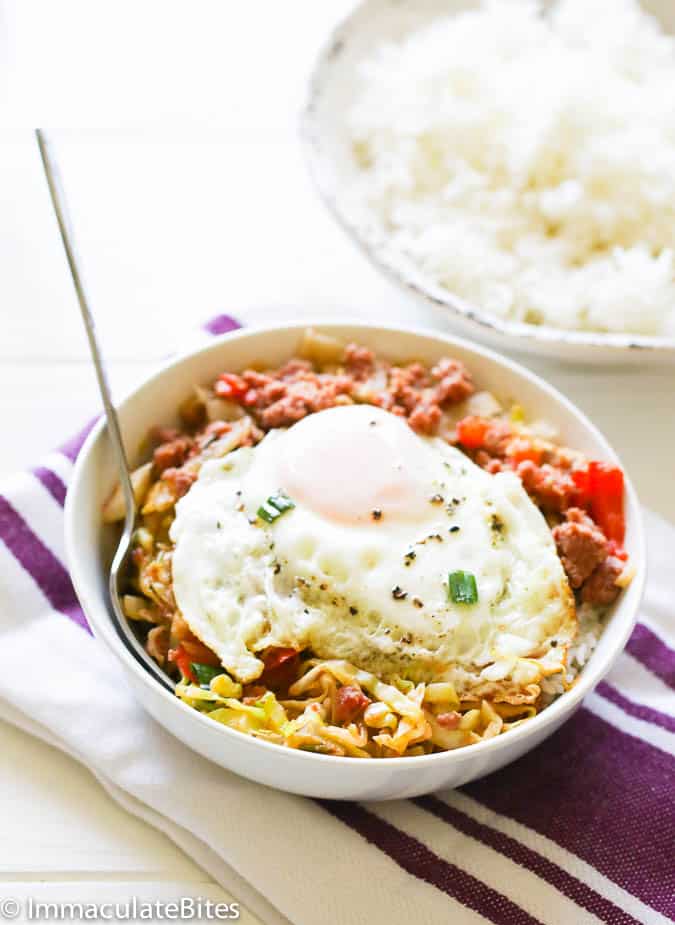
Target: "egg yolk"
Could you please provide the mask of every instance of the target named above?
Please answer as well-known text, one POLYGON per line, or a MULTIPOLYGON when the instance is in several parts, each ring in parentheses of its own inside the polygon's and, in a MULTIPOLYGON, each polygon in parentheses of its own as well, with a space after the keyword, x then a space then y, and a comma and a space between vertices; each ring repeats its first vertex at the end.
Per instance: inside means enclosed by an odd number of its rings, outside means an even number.
POLYGON ((308 416, 293 426, 286 434, 278 462, 279 486, 295 501, 328 520, 353 524, 376 523, 391 518, 420 521, 430 514, 428 481, 424 478, 428 465, 428 448, 400 417, 368 405, 354 405, 334 408, 308 416))

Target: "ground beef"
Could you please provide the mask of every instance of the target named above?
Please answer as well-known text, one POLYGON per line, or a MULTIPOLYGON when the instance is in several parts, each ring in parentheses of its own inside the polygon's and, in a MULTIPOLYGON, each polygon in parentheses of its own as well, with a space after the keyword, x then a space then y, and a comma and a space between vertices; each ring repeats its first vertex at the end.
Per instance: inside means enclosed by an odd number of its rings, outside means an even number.
POLYGON ((345 371, 357 381, 361 382, 366 380, 374 373, 376 366, 376 360, 374 352, 368 348, 351 343, 345 348, 344 359, 345 371))
POLYGON ((437 382, 434 392, 434 401, 443 407, 463 401, 473 394, 474 386, 470 374, 466 368, 460 361, 444 358, 431 371, 432 378, 437 382))
POLYGON ((286 384, 283 394, 275 391, 279 396, 270 404, 259 408, 260 423, 267 429, 289 426, 309 414, 351 402, 349 395, 353 386, 353 380, 346 376, 334 376, 312 374, 286 384))
POLYGON ((514 438, 512 430, 508 423, 500 420, 492 420, 486 432, 483 447, 486 452, 490 455, 497 458, 503 458, 507 455, 507 451, 512 443, 514 438))
POLYGON ((474 462, 491 474, 496 474, 509 468, 508 465, 498 458, 492 457, 484 450, 479 450, 475 453, 474 462))
POLYGON ((282 399, 287 395, 290 386, 285 382, 281 380, 272 380, 263 387, 259 392, 256 402, 257 407, 265 408, 282 399))
POLYGON ((620 594, 621 589, 615 582, 621 574, 626 564, 614 556, 608 556, 595 570, 582 586, 581 591, 581 598, 583 602, 598 606, 607 606, 613 603, 620 594))
POLYGON ((606 537, 585 512, 578 508, 571 508, 566 511, 566 521, 553 529, 552 533, 564 568, 572 588, 578 589, 608 556, 608 543, 606 537))
POLYGON ((254 370, 248 369, 240 377, 249 389, 255 390, 263 388, 271 382, 272 382, 274 377, 268 373, 265 373, 254 370))
POLYGON ((185 495, 191 486, 197 480, 197 473, 194 471, 189 471, 184 468, 169 468, 164 471, 162 475, 162 481, 167 483, 172 493, 176 500, 185 495))
POLYGON ((441 422, 443 409, 468 397, 473 392, 474 388, 467 370, 459 361, 444 359, 429 373, 421 363, 412 363, 404 367, 394 366, 388 370, 386 392, 379 395, 376 401, 379 406, 407 418, 410 425, 416 432, 425 435, 435 435, 441 422))
POLYGON ((191 438, 184 436, 177 436, 167 442, 162 443, 154 450, 153 457, 153 462, 157 473, 161 474, 168 468, 181 466, 187 457, 192 447, 193 442, 191 438))
POLYGON ((259 425, 266 429, 290 426, 309 414, 354 401, 366 401, 407 419, 414 430, 425 435, 437 434, 443 409, 468 397, 475 390, 470 375, 461 362, 443 358, 430 373, 422 364, 414 362, 404 366, 392 366, 378 362, 373 350, 351 343, 345 349, 342 373, 319 373, 308 360, 293 359, 277 370, 260 371, 247 370, 236 378, 241 384, 242 393, 237 399, 254 417, 259 425), (363 383, 378 375, 383 381, 383 386, 364 393, 363 383))
POLYGON ((308 402, 303 395, 286 395, 280 398, 267 408, 261 411, 260 419, 263 426, 270 429, 289 426, 305 417, 308 413, 308 402))
POLYGON ((525 460, 518 465, 516 470, 522 481, 525 488, 542 510, 551 513, 561 513, 573 506, 577 491, 574 481, 566 472, 546 463, 540 466, 529 460, 525 460))
POLYGON ((355 381, 351 376, 344 374, 316 373, 309 362, 304 360, 291 360, 278 370, 265 373, 252 370, 245 371, 241 377, 247 388, 241 403, 248 408, 264 429, 287 427, 309 414, 352 401, 350 395, 354 388, 355 381))
POLYGON ((442 417, 442 413, 440 408, 437 404, 424 402, 417 405, 408 418, 409 425, 418 433, 425 435, 432 435, 436 434, 442 417))
POLYGON ((407 367, 391 367, 388 372, 386 394, 390 396, 393 400, 392 404, 400 406, 405 412, 406 416, 410 415, 422 402, 428 402, 429 397, 425 390, 430 381, 426 370, 419 364, 412 364, 407 367))
POLYGON ((310 378, 315 375, 313 364, 308 360, 297 358, 293 358, 288 361, 278 370, 277 375, 281 379, 291 381, 301 379, 308 374, 310 378))

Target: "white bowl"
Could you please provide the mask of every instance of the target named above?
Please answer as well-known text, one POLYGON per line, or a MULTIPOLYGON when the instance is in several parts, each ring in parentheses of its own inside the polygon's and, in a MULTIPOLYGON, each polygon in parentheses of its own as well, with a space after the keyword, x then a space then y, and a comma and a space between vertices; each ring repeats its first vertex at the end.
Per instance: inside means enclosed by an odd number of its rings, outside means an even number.
MULTIPOLYGON (((626 545, 638 574, 615 605, 598 646, 573 689, 527 723, 499 737, 463 749, 421 757, 369 760, 324 756, 276 746, 223 727, 186 706, 158 683, 123 645, 112 623, 106 576, 114 536, 101 522, 101 506, 116 478, 105 426, 101 422, 87 439, 75 466, 66 503, 66 544, 71 575, 81 604, 96 636, 121 661, 137 698, 156 720, 194 751, 237 773, 267 785, 305 795, 325 798, 371 800, 406 797, 460 785, 496 770, 540 743, 569 717, 610 668, 632 631, 643 588, 645 564, 644 538, 637 498, 629 481, 626 485, 627 519, 626 545)), ((618 463, 617 456, 596 428, 564 397, 533 374, 487 350, 455 338, 434 333, 360 324, 315 324, 317 329, 345 340, 356 340, 395 360, 418 359, 430 365, 446 354, 464 360, 479 384, 498 395, 517 399, 533 416, 545 418, 558 429, 562 441, 596 458, 618 463)), ((224 370, 238 371, 251 364, 277 365, 295 353, 305 322, 227 334, 198 350, 172 361, 133 392, 120 406, 120 419, 127 447, 138 448, 150 425, 175 423, 175 410, 196 383, 207 383, 224 370)))
MULTIPOLYGON (((370 54, 374 45, 387 40, 395 40, 442 14, 456 13, 477 6, 479 0, 364 0, 332 33, 315 65, 302 118, 301 133, 311 173, 322 199, 352 240, 379 270, 415 298, 442 310, 455 330, 465 336, 474 337, 496 348, 572 361, 597 364, 675 363, 675 339, 626 333, 607 334, 563 329, 504 320, 467 302, 438 284, 418 268, 416 264, 393 246, 370 209, 347 193, 356 169, 344 125, 344 113, 354 99, 360 62, 370 54)), ((641 0, 645 9, 657 17, 667 32, 675 32, 675 6, 668 0, 641 0)))

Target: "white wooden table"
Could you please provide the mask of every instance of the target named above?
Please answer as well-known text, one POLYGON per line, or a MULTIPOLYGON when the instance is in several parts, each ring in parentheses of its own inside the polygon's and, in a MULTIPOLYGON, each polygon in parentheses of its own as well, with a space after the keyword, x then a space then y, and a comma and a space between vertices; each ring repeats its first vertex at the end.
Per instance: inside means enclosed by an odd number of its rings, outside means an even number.
MULTIPOLYGON (((4 435, 0 476, 35 460, 98 411, 96 388, 30 128, 35 124, 88 126, 54 133, 72 213, 115 388, 119 395, 180 342, 181 332, 210 315, 227 310, 249 324, 293 317, 346 316, 438 325, 438 317, 401 296, 371 268, 338 231, 311 189, 296 136, 296 117, 311 60, 326 31, 351 5, 350 0, 226 3, 210 0, 194 4, 115 2, 0 0, 0 43, 6 79, 0 83, 0 110, 5 114, 0 163, 0 415, 4 435)), ((226 896, 163 836, 117 809, 87 772, 65 756, 6 726, 0 726, 0 817, 0 896, 79 900, 168 899, 183 895, 226 896)), ((619 450, 645 504, 675 521, 675 371, 653 369, 579 370, 525 360, 586 410, 619 450)))

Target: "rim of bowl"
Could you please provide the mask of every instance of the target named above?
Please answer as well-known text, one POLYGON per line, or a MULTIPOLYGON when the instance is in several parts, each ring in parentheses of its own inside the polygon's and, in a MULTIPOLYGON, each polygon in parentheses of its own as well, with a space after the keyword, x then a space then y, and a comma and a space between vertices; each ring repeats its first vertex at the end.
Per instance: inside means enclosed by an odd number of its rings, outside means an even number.
POLYGON ((316 115, 321 95, 331 78, 331 65, 340 57, 354 24, 369 0, 362 1, 331 30, 321 47, 310 74, 300 115, 300 136, 313 183, 330 213, 349 238, 370 261, 393 281, 438 308, 448 310, 470 324, 514 341, 514 349, 527 344, 563 345, 590 348, 607 348, 617 354, 627 351, 654 352, 675 358, 675 337, 622 332, 600 332, 559 328, 549 325, 537 325, 503 319, 480 308, 441 286, 417 268, 403 252, 397 251, 362 231, 340 206, 339 188, 332 180, 324 165, 332 160, 323 153, 316 115))
MULTIPOLYGON (((503 367, 529 381, 552 401, 564 407, 575 416, 600 444, 606 456, 621 465, 625 475, 625 488, 631 507, 637 511, 634 553, 636 572, 631 584, 639 584, 633 613, 623 632, 611 640, 611 649, 604 661, 591 672, 586 664, 578 674, 576 683, 530 720, 507 734, 471 744, 471 755, 498 752, 517 741, 528 737, 550 722, 565 708, 577 705, 591 692, 608 672, 623 649, 635 625, 646 579, 646 548, 643 523, 637 493, 616 452, 601 432, 575 405, 553 386, 515 361, 504 358, 492 350, 464 338, 423 327, 408 327, 322 318, 244 328, 215 337, 204 345, 180 353, 163 363, 132 389, 116 406, 119 410, 130 404, 147 385, 165 376, 188 359, 217 349, 222 344, 253 337, 268 336, 282 330, 301 332, 309 327, 319 330, 326 327, 358 328, 431 338, 449 346, 458 346, 480 355, 498 367, 503 367)), ((282 747, 223 726, 216 729, 212 720, 189 707, 155 680, 122 642, 115 628, 108 608, 97 594, 89 595, 88 583, 78 572, 77 518, 79 509, 75 502, 79 484, 88 465, 92 449, 107 426, 103 416, 89 434, 78 455, 69 484, 65 508, 65 540, 67 560, 72 581, 88 621, 126 668, 166 702, 170 709, 178 709, 214 733, 223 734, 235 743, 245 739, 273 755, 282 747)), ((394 758, 395 765, 425 762, 460 761, 466 756, 466 747, 427 755, 394 758)), ((343 764, 354 765, 356 759, 346 756, 332 756, 286 748, 286 753, 305 761, 327 763, 327 767, 343 764)), ((359 762, 359 767, 379 767, 380 761, 359 762)), ((388 760, 385 768, 392 769, 388 760)))

